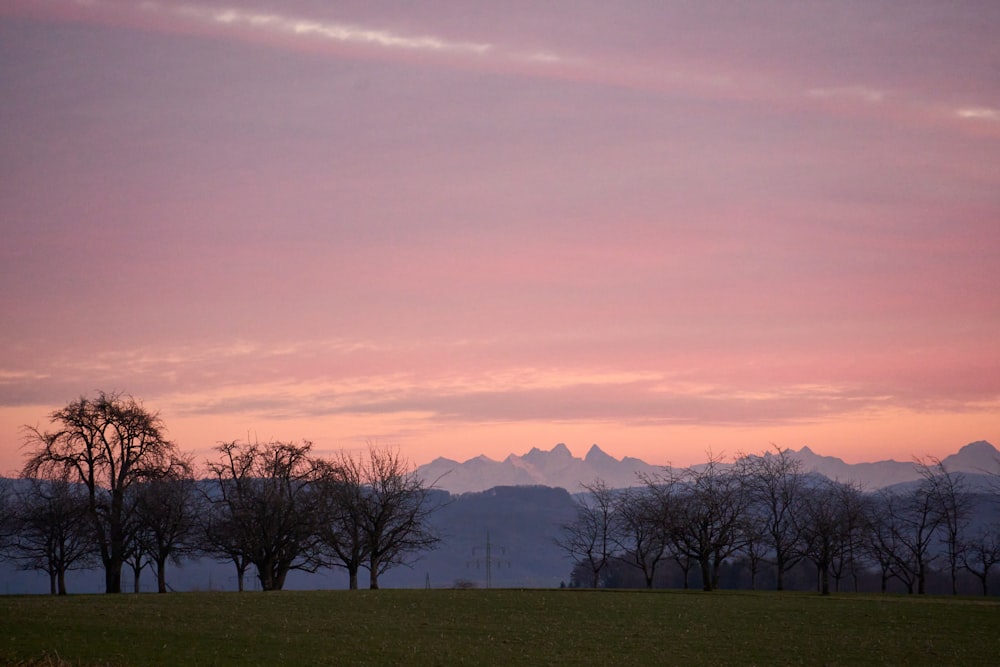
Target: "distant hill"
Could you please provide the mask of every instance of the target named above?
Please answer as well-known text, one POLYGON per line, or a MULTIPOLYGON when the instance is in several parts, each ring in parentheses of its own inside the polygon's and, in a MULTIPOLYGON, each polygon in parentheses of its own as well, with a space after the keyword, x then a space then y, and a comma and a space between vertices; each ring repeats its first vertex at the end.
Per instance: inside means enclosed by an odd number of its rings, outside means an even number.
MULTIPOLYGON (((576 514, 575 500, 565 489, 540 486, 500 486, 484 491, 452 496, 448 502, 434 513, 432 521, 443 537, 438 549, 426 553, 412 568, 395 568, 380 579, 386 586, 419 587, 429 581, 432 587, 448 587, 461 579, 481 587, 486 587, 486 562, 487 540, 490 546, 492 585, 498 587, 558 587, 561 581, 568 581, 573 564, 554 542, 562 532, 561 526, 572 521, 576 514)), ((362 586, 366 578, 362 572, 362 586)))
MULTIPOLYGON (((564 488, 573 493, 581 491, 583 485, 599 478, 615 489, 638 485, 640 475, 654 475, 664 469, 636 458, 626 457, 620 460, 609 455, 594 444, 584 458, 575 457, 563 443, 547 451, 534 448, 522 456, 511 454, 503 462, 480 456, 461 463, 447 458, 439 458, 418 468, 418 475, 440 488, 455 493, 478 491, 497 486, 541 485, 564 488)), ((920 476, 912 460, 904 462, 891 460, 868 463, 849 464, 839 458, 817 454, 807 446, 791 453, 794 458, 802 462, 803 472, 816 472, 832 479, 855 482, 870 490, 914 480, 920 476)), ((985 440, 965 445, 956 453, 941 459, 949 471, 980 474, 1000 471, 1000 451, 985 440)))
MULTIPOLYGON (((890 460, 868 463, 849 464, 838 458, 819 455, 804 447, 797 452, 793 452, 794 457, 802 462, 803 470, 807 472, 817 472, 831 479, 856 482, 868 491, 919 479, 920 474, 914 461, 901 462, 890 460)), ((1000 472, 1000 452, 991 444, 985 441, 978 441, 964 446, 957 453, 944 457, 941 461, 949 472, 960 472, 980 475, 991 472, 1000 472)))

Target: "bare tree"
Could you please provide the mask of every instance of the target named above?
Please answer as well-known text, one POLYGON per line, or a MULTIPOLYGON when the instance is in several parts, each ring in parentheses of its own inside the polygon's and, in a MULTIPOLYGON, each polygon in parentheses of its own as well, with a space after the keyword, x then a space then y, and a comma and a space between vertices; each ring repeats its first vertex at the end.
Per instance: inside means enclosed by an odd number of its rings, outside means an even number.
POLYGON ((344 452, 338 460, 342 468, 346 466, 342 480, 351 486, 360 481, 360 486, 356 491, 345 494, 344 499, 354 496, 359 504, 363 547, 367 559, 363 566, 369 571, 369 588, 379 589, 379 577, 393 567, 411 564, 420 552, 435 547, 440 539, 428 521, 437 508, 432 497, 432 486, 427 485, 395 449, 369 444, 367 456, 356 460, 344 452))
POLYGON ((864 551, 865 536, 870 527, 867 499, 860 486, 854 483, 843 483, 837 482, 836 488, 841 514, 841 520, 839 524, 839 531, 830 563, 830 572, 834 579, 835 591, 840 592, 842 579, 849 574, 853 577, 855 590, 858 586, 858 576, 864 565, 864 551))
POLYGON ((167 593, 165 570, 168 559, 178 564, 182 555, 191 549, 196 527, 196 492, 192 466, 189 458, 178 458, 163 475, 137 485, 136 490, 136 506, 137 522, 136 541, 147 554, 156 572, 158 593, 167 593))
POLYGON ((671 514, 673 518, 672 541, 677 552, 698 563, 701 573, 703 590, 710 591, 718 587, 720 569, 724 561, 743 546, 744 533, 741 529, 746 517, 749 499, 743 477, 739 470, 725 467, 721 459, 710 454, 707 463, 697 468, 690 468, 677 472, 668 469, 667 477, 657 487, 669 489, 674 508, 671 514))
POLYGON ((365 529, 364 505, 366 492, 363 463, 342 451, 333 462, 320 461, 321 473, 317 481, 323 519, 319 528, 319 536, 332 565, 347 570, 350 590, 357 590, 359 586, 359 572, 368 559, 368 548, 365 529))
POLYGON ((905 585, 909 593, 925 594, 927 573, 933 559, 931 547, 941 522, 941 518, 932 492, 926 485, 922 484, 908 492, 895 492, 887 489, 880 492, 880 512, 883 524, 881 530, 883 547, 890 561, 890 573, 905 585))
POLYGON ((880 577, 880 593, 887 593, 889 579, 894 578, 896 556, 901 552, 902 548, 897 537, 892 516, 889 510, 889 500, 884 493, 876 493, 866 497, 866 522, 867 529, 864 534, 864 540, 863 549, 869 559, 878 565, 880 577))
POLYGON ((652 588, 656 571, 661 562, 669 556, 669 519, 663 515, 666 509, 648 488, 633 488, 621 492, 616 499, 613 516, 617 524, 612 533, 620 560, 640 570, 643 576, 646 588, 652 588))
POLYGON ((242 521, 233 515, 232 507, 219 497, 199 488, 200 493, 196 498, 198 509, 196 513, 197 518, 196 539, 197 550, 219 560, 232 562, 236 569, 237 590, 242 593, 245 588, 245 574, 250 564, 246 555, 246 541, 241 534, 242 521))
POLYGON ((984 596, 989 595, 989 579, 992 569, 1000 563, 1000 524, 995 524, 987 528, 981 529, 974 537, 966 541, 961 545, 960 554, 962 567, 975 576, 980 582, 984 596))
POLYGON ((556 544, 570 557, 588 570, 591 588, 597 588, 600 582, 600 576, 615 554, 616 537, 614 532, 616 527, 616 500, 614 491, 608 488, 603 480, 599 479, 583 486, 587 493, 576 500, 576 517, 572 522, 562 525, 562 535, 556 539, 556 544))
POLYGON ((128 565, 132 572, 133 582, 133 593, 140 593, 141 574, 144 569, 151 564, 150 555, 145 543, 133 537, 125 558, 125 564, 128 565))
POLYGON ((316 490, 313 484, 317 477, 317 467, 310 455, 312 445, 308 441, 299 446, 292 443, 274 442, 263 444, 234 441, 218 445, 221 460, 207 464, 215 485, 214 494, 210 496, 218 509, 220 524, 225 526, 227 543, 239 550, 239 557, 256 567, 262 591, 282 590, 289 570, 300 570, 313 572, 320 566, 318 533, 319 509, 316 490))
POLYGON ((758 577, 762 563, 771 562, 770 557, 773 553, 766 529, 767 522, 761 505, 751 503, 740 526, 741 540, 742 545, 739 551, 745 558, 750 570, 750 589, 756 590, 758 577))
POLYGON ((65 575, 69 570, 89 568, 95 562, 96 548, 91 525, 88 519, 88 502, 82 486, 71 483, 64 478, 54 479, 32 479, 22 480, 22 487, 12 502, 12 528, 14 535, 10 547, 10 554, 22 569, 41 570, 49 575, 51 595, 67 595, 65 575))
POLYGON ((164 426, 158 415, 147 411, 140 402, 130 396, 100 392, 95 399, 83 397, 50 415, 50 421, 57 429, 44 432, 36 428, 26 426, 26 445, 34 449, 24 470, 25 477, 65 478, 85 486, 88 496, 88 512, 105 572, 105 590, 109 593, 121 592, 122 567, 129 549, 132 507, 127 501, 128 490, 137 482, 158 476, 169 464, 176 447, 164 437, 164 426))
POLYGON ((801 554, 815 565, 817 572, 817 587, 823 595, 830 595, 830 573, 835 570, 838 586, 849 556, 854 552, 860 536, 864 506, 863 495, 858 487, 852 484, 822 478, 803 488, 795 513, 801 554))
POLYGON ((931 457, 927 460, 916 459, 916 465, 922 479, 922 485, 930 495, 936 505, 943 542, 946 548, 952 595, 958 595, 957 573, 960 566, 961 541, 963 537, 963 531, 967 528, 972 507, 972 496, 967 492, 964 476, 959 473, 951 473, 939 459, 931 457))
POLYGON ((776 590, 784 590, 784 575, 798 563, 802 556, 798 548, 799 538, 794 513, 803 491, 803 476, 801 472, 801 462, 792 458, 790 450, 775 447, 775 453, 767 452, 760 456, 741 457, 739 461, 749 493, 749 499, 764 543, 768 546, 776 572, 776 590))

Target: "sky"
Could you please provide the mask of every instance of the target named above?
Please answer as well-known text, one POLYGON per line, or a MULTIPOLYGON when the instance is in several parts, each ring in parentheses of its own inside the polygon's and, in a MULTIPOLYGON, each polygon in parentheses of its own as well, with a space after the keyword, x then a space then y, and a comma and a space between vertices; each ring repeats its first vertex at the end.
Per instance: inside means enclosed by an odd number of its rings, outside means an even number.
POLYGON ((239 439, 311 440, 320 454, 377 443, 396 447, 412 463, 510 454, 564 443, 579 457, 594 443, 613 455, 684 466, 717 456, 803 446, 852 462, 948 455, 972 440, 1000 441, 1000 8, 996 0, 758 0, 344 1, 4 0, 0 13, 0 474, 21 468, 25 425, 46 428, 51 411, 99 390, 130 393, 161 416, 171 439, 203 461, 218 442, 239 439))

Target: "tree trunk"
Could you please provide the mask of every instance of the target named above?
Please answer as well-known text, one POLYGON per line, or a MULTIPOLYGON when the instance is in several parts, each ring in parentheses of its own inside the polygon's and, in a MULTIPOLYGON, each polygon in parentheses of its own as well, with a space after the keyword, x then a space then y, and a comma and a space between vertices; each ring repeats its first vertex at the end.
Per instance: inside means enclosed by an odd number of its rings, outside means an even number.
POLYGON ((702 579, 703 587, 703 591, 712 591, 713 587, 712 570, 710 561, 710 557, 707 555, 699 558, 699 563, 702 579))
POLYGON ((122 592, 121 584, 122 572, 122 563, 120 559, 113 559, 105 566, 105 591, 109 594, 116 594, 122 592))
POLYGON ((378 577, 379 567, 380 564, 377 556, 372 555, 369 559, 369 569, 370 581, 369 590, 375 590, 379 589, 378 577))
POLYGON ((49 571, 50 589, 50 594, 54 596, 57 595, 56 571, 54 569, 49 571))
POLYGON ((134 582, 133 593, 140 593, 140 587, 141 567, 133 567, 134 582))
POLYGON ((157 570, 157 593, 166 593, 165 570, 166 557, 159 557, 156 564, 157 570))
POLYGON ((67 595, 68 593, 66 586, 65 577, 65 569, 60 568, 57 574, 57 583, 58 595, 63 596, 67 595))
POLYGON ((353 565, 348 567, 349 579, 349 590, 358 590, 358 566, 353 565))
POLYGON ((711 590, 716 590, 719 586, 721 565, 725 559, 719 557, 717 553, 713 556, 712 563, 712 586, 711 590))

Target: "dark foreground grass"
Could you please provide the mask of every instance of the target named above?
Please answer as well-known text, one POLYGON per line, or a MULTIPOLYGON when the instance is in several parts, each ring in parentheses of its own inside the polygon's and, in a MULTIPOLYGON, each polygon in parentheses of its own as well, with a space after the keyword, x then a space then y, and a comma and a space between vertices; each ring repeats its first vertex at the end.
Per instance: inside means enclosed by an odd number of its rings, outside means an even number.
POLYGON ((39 596, 0 597, 0 664, 143 665, 319 665, 546 665, 799 665, 1000 665, 1000 601, 962 598, 841 595, 826 597, 798 593, 505 590, 384 590, 257 593, 185 593, 54 598, 39 596))

